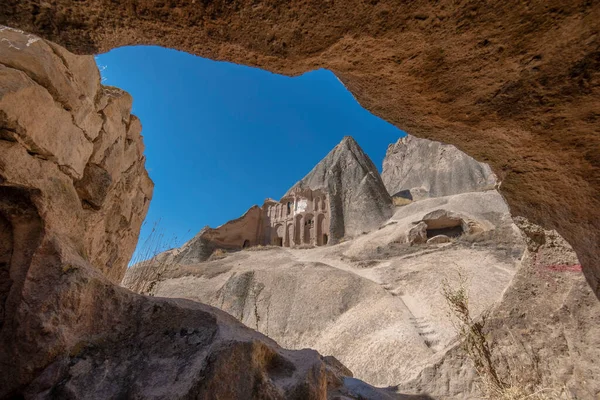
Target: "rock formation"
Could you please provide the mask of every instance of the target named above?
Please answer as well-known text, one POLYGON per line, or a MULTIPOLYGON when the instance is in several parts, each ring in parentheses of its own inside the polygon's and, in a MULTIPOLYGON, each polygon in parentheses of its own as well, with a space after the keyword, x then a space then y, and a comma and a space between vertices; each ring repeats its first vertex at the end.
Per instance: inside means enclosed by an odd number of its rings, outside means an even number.
POLYGON ((366 109, 416 136, 452 144, 478 160, 489 164, 502 182, 501 190, 515 214, 525 216, 540 225, 557 230, 576 250, 591 286, 596 289, 600 282, 600 220, 589 216, 600 214, 600 136, 598 132, 600 41, 597 22, 600 18, 600 6, 597 2, 556 0, 532 4, 515 0, 461 4, 446 0, 433 3, 423 0, 399 3, 395 0, 319 2, 290 1, 285 4, 234 2, 227 0, 154 2, 145 0, 111 3, 109 13, 103 0, 73 1, 5 0, 0 11, 0 24, 20 28, 56 42, 78 53, 93 54, 126 45, 143 44, 173 48, 208 58, 258 67, 291 76, 322 67, 332 70, 366 109))
POLYGON ((193 238, 178 249, 172 249, 156 255, 156 261, 165 264, 190 264, 206 261, 216 249, 235 250, 258 245, 271 245, 287 247, 302 246, 320 246, 333 243, 377 228, 392 215, 392 202, 373 163, 351 137, 345 137, 326 157, 315 166, 311 172, 289 190, 279 202, 268 198, 262 207, 253 206, 242 216, 215 228, 205 227, 193 238))
MULTIPOLYGON (((479 160, 489 163, 502 182, 501 189, 513 212, 558 232, 574 246, 592 291, 572 269, 543 265, 525 271, 510 311, 514 322, 528 323, 521 315, 533 315, 536 328, 528 339, 552 337, 551 351, 563 351, 572 371, 579 373, 570 357, 592 357, 589 344, 598 336, 589 328, 599 304, 593 293, 600 286, 600 220, 589 217, 600 214, 598 109, 599 39, 597 31, 600 9, 598 2, 549 1, 536 4, 514 1, 460 5, 450 1, 432 2, 357 1, 339 2, 288 2, 285 6, 224 1, 200 2, 113 2, 108 13, 104 1, 73 2, 60 0, 54 2, 6 0, 0 10, 0 23, 43 35, 78 52, 90 54, 129 44, 157 44, 216 59, 252 65, 290 75, 321 67, 331 69, 365 107, 381 117, 418 136, 451 143, 479 160), (568 334, 563 334, 562 325, 572 324, 568 334)), ((76 360, 79 339, 92 337, 100 355, 87 358, 94 367, 117 343, 135 344, 127 338, 137 334, 159 344, 160 330, 145 331, 138 321, 156 314, 156 327, 179 329, 201 314, 180 308, 161 314, 164 300, 141 298, 115 288, 106 280, 119 281, 131 252, 147 194, 128 185, 149 189, 142 168, 115 175, 111 185, 123 184, 121 201, 112 202, 107 175, 95 167, 86 168, 90 156, 103 157, 80 131, 93 138, 96 111, 76 115, 88 106, 69 102, 74 99, 60 82, 41 80, 55 58, 47 52, 48 61, 40 71, 27 70, 27 77, 47 91, 44 102, 26 102, 45 118, 24 117, 17 122, 2 115, 0 163, 3 225, 0 259, 3 308, 0 354, 3 367, 1 389, 15 395, 36 377, 37 393, 47 393, 66 377, 63 387, 75 393, 67 378, 85 376, 89 368, 76 360), (49 124, 58 120, 66 127, 49 136, 35 134, 39 121, 49 124), (46 107, 57 104, 72 117, 46 107), (19 131, 21 124, 30 127, 30 134, 19 131), (79 366, 69 376, 70 361, 79 366), (60 148, 63 143, 73 144, 68 152, 60 148), (137 301, 149 308, 128 307, 137 301), (94 219, 102 223, 93 233, 94 219), (88 182, 100 182, 93 191, 88 182)), ((232 349, 232 358, 211 357, 218 378, 208 382, 231 382, 227 367, 252 365, 257 373, 239 387, 279 398, 280 369, 244 352, 253 363, 237 362, 244 357, 232 349)), ((26 95, 37 90, 24 76, 7 78, 13 70, 24 71, 21 66, 3 67, 2 82, 16 82, 0 86, 3 98, 14 89, 26 95)), ((10 31, 2 27, 2 48, 25 50, 41 45, 37 38, 9 39, 10 31)), ((319 387, 322 398, 326 383, 340 382, 312 372, 300 375, 308 387, 319 387)), ((59 49, 72 72, 92 64, 92 58, 79 59, 59 49)), ((139 370, 138 381, 155 381, 155 367, 139 370)), ((574 384, 585 384, 593 394, 593 368, 574 384)), ((230 396, 210 386, 197 396, 230 396)), ((99 148, 112 155, 109 137, 99 140, 99 148)), ((158 388, 175 394, 173 379, 158 388)), ((180 369, 193 374, 201 370, 186 364, 180 369)), ((106 108, 90 97, 87 101, 99 109, 106 108)), ((463 371, 455 369, 445 377, 455 377, 463 371)), ((1 105, 14 113, 12 101, 1 105)), ((318 372, 328 369, 317 360, 318 372)), ((95 161, 109 173, 115 170, 95 161)), ((426 377, 418 386, 435 381, 426 377)), ((131 370, 121 369, 123 380, 131 370)), ((244 340, 233 347, 248 347, 244 340)))
POLYGON ((333 355, 352 370, 357 377, 377 386, 393 386, 411 379, 434 357, 442 353, 455 336, 452 325, 445 316, 445 306, 438 288, 441 277, 451 276, 454 265, 459 265, 469 272, 474 287, 487 295, 472 299, 473 310, 478 313, 498 300, 517 268, 525 244, 513 223, 505 203, 496 191, 471 193, 424 201, 398 208, 388 225, 335 246, 326 246, 307 249, 279 247, 249 248, 228 253, 218 260, 186 265, 155 260, 153 273, 148 273, 147 265, 141 264, 128 269, 124 282, 127 287, 161 297, 185 298, 213 305, 236 317, 246 325, 272 338, 285 347, 294 349, 313 348, 323 354, 333 355), (420 219, 425 227, 423 244, 412 246, 407 235, 415 221, 420 219), (443 247, 425 243, 428 236, 445 229, 450 236, 443 247), (473 239, 458 238, 449 232, 458 224, 464 225, 465 237, 478 237, 479 247, 472 247, 473 239), (401 291, 394 286, 402 282, 401 291))
POLYGON ((0 49, 1 96, 0 103, 1 143, 4 147, 0 154, 4 159, 1 173, 4 184, 40 190, 46 198, 45 224, 50 225, 61 235, 71 239, 77 251, 93 265, 97 265, 108 278, 115 282, 120 280, 136 243, 140 225, 146 213, 153 187, 144 167, 143 146, 140 134, 141 122, 129 113, 132 101, 131 97, 120 89, 101 86, 99 73, 92 57, 75 56, 56 45, 4 27, 0 49))
POLYGON ((379 174, 373 163, 357 144, 353 138, 347 136, 321 161, 302 180, 297 183, 287 192, 286 196, 298 190, 321 190, 329 194, 330 230, 331 243, 335 243, 345 237, 352 237, 377 228, 392 215, 393 206, 391 198, 387 192, 379 174))
POLYGON ((13 29, 1 28, 0 37, 0 398, 52 398, 71 399, 142 398, 165 399, 200 398, 246 398, 251 392, 253 397, 275 399, 321 399, 343 395, 353 399, 359 391, 368 391, 381 398, 385 393, 353 379, 344 385, 351 372, 331 357, 324 358, 313 350, 287 351, 266 337, 245 327, 223 312, 198 303, 141 296, 113 284, 122 279, 152 194, 152 183, 145 172, 140 120, 131 115, 131 97, 119 89, 103 86, 92 56, 75 56, 57 45, 13 29))
POLYGON ((438 197, 493 188, 496 182, 496 178, 487 164, 480 163, 459 150, 454 146, 415 137, 411 135, 407 135, 388 147, 383 164, 382 179, 389 193, 393 196, 405 197, 411 200, 417 200, 428 197, 438 197))
MULTIPOLYGON (((600 356, 600 305, 581 272, 581 266, 571 246, 556 231, 546 230, 521 217, 514 219, 523 235, 526 245, 521 264, 499 303, 490 314, 485 332, 491 343, 494 364, 501 376, 516 386, 535 385, 545 389, 543 393, 551 398, 567 397, 581 399, 594 399, 600 392, 600 372, 596 361, 600 356)), ((478 398, 477 387, 466 377, 472 374, 472 368, 458 344, 444 355, 423 370, 415 380, 401 384, 399 389, 403 391, 426 392, 435 397, 454 399, 478 398)))

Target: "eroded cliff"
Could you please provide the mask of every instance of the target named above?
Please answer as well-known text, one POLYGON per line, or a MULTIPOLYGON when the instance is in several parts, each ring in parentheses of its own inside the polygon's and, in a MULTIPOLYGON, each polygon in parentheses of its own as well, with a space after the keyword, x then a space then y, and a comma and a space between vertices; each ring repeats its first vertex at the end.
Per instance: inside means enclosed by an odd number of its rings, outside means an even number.
POLYGON ((496 184, 496 178, 487 164, 480 163, 459 150, 454 146, 415 137, 411 135, 407 135, 388 147, 384 161, 381 177, 388 191, 392 195, 414 200, 430 197, 439 197, 474 191, 489 190, 496 184))

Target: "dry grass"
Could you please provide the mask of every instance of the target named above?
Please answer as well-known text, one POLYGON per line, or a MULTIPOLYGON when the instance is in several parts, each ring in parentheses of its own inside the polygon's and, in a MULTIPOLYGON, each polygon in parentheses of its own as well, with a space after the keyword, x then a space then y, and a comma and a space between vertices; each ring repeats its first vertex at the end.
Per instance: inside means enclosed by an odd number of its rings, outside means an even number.
POLYGON ((160 220, 154 222, 151 230, 144 241, 137 247, 129 264, 129 268, 134 268, 133 273, 129 275, 128 280, 123 282, 130 290, 142 294, 149 294, 168 265, 155 257, 159 254, 167 250, 181 246, 176 236, 168 238, 163 230, 160 226, 160 220))
POLYGON ((264 251, 269 250, 278 249, 282 248, 280 246, 272 245, 257 245, 255 246, 247 247, 242 250, 245 251, 264 251))
POLYGON ((473 364, 480 381, 480 388, 486 399, 495 400, 554 400, 570 398, 562 389, 540 387, 540 379, 532 379, 531 376, 542 376, 539 372, 532 374, 531 368, 537 369, 534 355, 530 354, 525 348, 523 354, 527 355, 532 359, 530 363, 522 363, 514 359, 512 365, 506 372, 495 364, 494 350, 488 341, 485 331, 485 327, 489 317, 489 312, 485 312, 476 320, 472 317, 469 307, 469 296, 467 288, 468 280, 463 271, 457 270, 458 285, 453 287, 446 278, 442 283, 442 293, 449 308, 449 315, 453 321, 462 345, 463 351, 473 364))
POLYGON ((407 205, 413 202, 412 201, 412 200, 397 196, 393 197, 392 198, 394 206, 398 207, 407 205))
POLYGON ((228 254, 229 253, 225 250, 220 248, 218 248, 214 250, 208 259, 208 261, 212 261, 221 259, 225 258, 228 254))

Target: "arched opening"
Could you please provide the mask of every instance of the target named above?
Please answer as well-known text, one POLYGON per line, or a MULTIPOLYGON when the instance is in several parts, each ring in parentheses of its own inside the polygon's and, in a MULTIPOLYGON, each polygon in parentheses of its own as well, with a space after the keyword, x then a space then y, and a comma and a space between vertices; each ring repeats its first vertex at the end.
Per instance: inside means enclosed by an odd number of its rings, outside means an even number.
POLYGON ((303 237, 303 244, 312 244, 315 237, 315 222, 313 214, 306 214, 304 218, 303 237))
MULTIPOLYGON (((528 204, 536 204, 536 202, 535 201, 531 201, 532 199, 528 198, 526 194, 516 193, 515 194, 514 187, 517 186, 521 186, 520 183, 523 182, 527 182, 527 179, 532 180, 531 178, 526 178, 528 174, 524 174, 525 178, 523 178, 519 181, 519 185, 516 185, 514 179, 512 182, 508 182, 513 184, 513 188, 511 193, 514 197, 512 199, 515 203, 533 215, 538 217, 540 219, 548 223, 549 220, 550 224, 558 225, 562 227, 562 229, 566 229, 568 232, 570 224, 576 224, 578 219, 584 222, 585 222, 589 215, 595 215, 592 213, 585 213, 584 211, 585 216, 581 217, 582 213, 572 212, 571 213, 567 212, 566 211, 567 217, 563 214, 559 214, 558 215, 559 211, 556 211, 559 206, 556 205, 556 203, 544 203, 543 205, 548 207, 539 207, 544 210, 543 214, 535 210, 532 210, 530 205, 528 204), (569 218, 572 214, 575 218, 572 219, 576 222, 569 222, 570 218, 569 218), (551 210, 549 217, 545 215, 547 210, 551 210), (521 202, 517 202, 515 199, 519 200, 521 202), (562 221, 568 221, 563 223, 562 222, 562 221), (554 213, 551 212, 554 211, 554 213)), ((496 106, 493 102, 496 100, 491 101, 487 100, 484 97, 484 104, 488 105, 492 109, 497 109, 500 113, 501 116, 503 111, 504 112, 510 117, 510 112, 507 112, 506 109, 511 109, 514 107, 510 107, 510 104, 507 104, 507 100, 511 101, 511 96, 510 91, 509 89, 507 95, 509 96, 504 97, 504 96, 500 96, 499 99, 503 97, 506 99, 504 100, 500 100, 500 106, 496 106)), ((540 194, 544 191, 540 191, 539 193, 535 193, 535 189, 538 188, 542 188, 542 186, 538 186, 537 187, 535 183, 528 188, 523 190, 525 193, 525 191, 529 191, 529 196, 532 196, 533 199, 539 198, 540 198, 540 200, 545 197, 544 196, 540 194)), ((582 247, 580 247, 580 249, 585 249, 586 243, 591 242, 593 242, 593 238, 596 237, 597 235, 597 230, 593 229, 591 229, 592 235, 594 235, 592 238, 586 241, 581 240, 581 244, 575 243, 582 247)), ((467 133, 468 136, 470 133, 470 128, 476 129, 477 127, 476 126, 477 122, 475 119, 474 123, 472 119, 464 126, 466 126, 470 125, 469 129, 464 129, 467 133)), ((446 227, 431 228, 432 231, 431 235, 433 235, 433 231, 437 229, 456 229, 456 226, 444 226, 446 227)), ((448 114, 451 114, 452 116, 450 119, 452 123, 453 123, 457 122, 454 116, 458 114, 453 113, 451 112, 455 110, 448 110, 448 114)), ((579 229, 575 229, 574 232, 581 233, 579 232, 585 231, 586 227, 587 226, 584 226, 579 229)), ((546 154, 540 158, 543 160, 551 160, 551 157, 548 156, 548 154, 546 154)), ((520 125, 526 133, 527 134, 529 134, 526 127, 528 125, 524 124, 520 124, 520 125)), ((382 107, 381 109, 382 109, 381 113, 384 114, 388 113, 392 113, 391 111, 386 111, 386 107, 382 107)), ((533 150, 537 150, 535 145, 541 144, 545 144, 542 142, 538 142, 537 144, 534 140, 534 144, 532 147, 533 150)), ((523 87, 527 87, 528 84, 533 83, 537 83, 534 81, 532 82, 524 81, 523 87)), ((541 173, 538 168, 534 168, 534 176, 536 177, 540 175, 535 175, 535 173, 541 173)), ((440 64, 444 63, 444 59, 440 56, 437 60, 440 64)), ((378 107, 376 99, 371 102, 373 107, 378 107)), ((473 140, 473 144, 470 144, 471 148, 474 148, 477 144, 476 145, 477 140, 473 140)), ((402 119, 401 118, 398 114, 395 114, 395 117, 394 117, 397 121, 402 119)), ((592 188, 591 192, 593 197, 593 195, 598 191, 594 191, 595 186, 591 186, 592 188)), ((586 264, 589 258, 590 254, 590 253, 585 252, 585 250, 584 250, 584 254, 585 254, 589 257, 586 257, 586 264)), ((567 204, 566 208, 571 207, 576 207, 576 205, 570 205, 570 207, 566 201, 565 204, 567 204)), ((468 105, 469 103, 469 99, 467 99, 462 103, 468 105)), ((491 154, 495 153, 491 150, 486 150, 487 153, 491 154)), ((367 76, 363 79, 367 82, 369 81, 369 76, 367 76)), ((399 107, 387 107, 388 110, 391 109, 396 109, 399 107)), ((355 80, 355 84, 358 88, 360 81, 356 82, 355 80)), ((441 122, 442 127, 444 125, 443 120, 443 116, 441 116, 442 124, 441 122)), ((485 111, 485 108, 480 110, 475 109, 475 111, 485 111)), ((466 117, 463 117, 465 118, 469 118, 469 114, 465 113, 466 117)), ((482 156, 486 153, 480 151, 480 155, 482 156)), ((573 174, 579 176, 583 176, 586 174, 573 174)), ((419 96, 415 96, 415 100, 419 100, 419 96)), ((386 79, 384 78, 385 79, 380 79, 385 84, 386 79)), ((394 61, 398 64, 403 64, 405 65, 407 63, 399 63, 396 61, 394 61)), ((541 149, 544 147, 542 146, 537 146, 537 148, 541 149)), ((518 91, 518 87, 516 91, 516 95, 519 95, 518 91)), ((532 149, 527 149, 527 146, 523 146, 526 150, 530 150, 532 149)), ((370 85, 361 85, 364 87, 368 87, 370 85)), ((479 102, 471 102, 474 104, 479 104, 479 102)), ((585 204, 585 201, 582 201, 582 202, 578 204, 585 204)), ((595 222, 593 225, 588 223, 593 228, 594 225, 595 227, 595 222)), ((363 95, 368 96, 368 93, 363 93, 363 95)), ((561 148, 561 152, 562 150, 561 146, 556 146, 557 148, 561 148)), ((569 183, 568 179, 565 179, 565 182, 569 183)), ((551 198, 553 196, 546 196, 547 198, 551 198)), ((516 135, 520 135, 522 134, 517 132, 516 135)), ((539 70, 539 68, 535 66, 536 70, 539 70)), ((470 140, 467 140, 463 142, 466 143, 470 140)), ((430 60, 430 57, 427 57, 427 60, 430 60)), ((536 85, 530 85, 535 88, 536 85)), ((486 134, 483 134, 482 137, 485 137, 486 134)), ((428 232, 427 236, 430 236, 430 233, 428 232)), ((571 232, 572 235, 575 235, 575 233, 571 232)), ((567 113, 563 111, 565 115, 569 113, 567 113)), ((477 119, 477 115, 475 112, 475 116, 477 119)), ((515 151, 519 151, 519 149, 515 149, 515 151)), ((586 154, 586 158, 590 155, 586 154)), ((427 55, 426 52, 422 52, 426 55, 427 55)), ((544 181, 544 178, 539 180, 544 181)), ((592 256, 596 253, 591 253, 592 256)), ((491 97, 495 99, 496 96, 491 97)), ((591 250, 591 252, 593 252, 596 250, 591 250)), ((461 119, 462 117, 463 119, 462 114, 461 112, 461 119)), ((417 57, 417 63, 419 59, 417 57)), ((507 87, 510 89, 510 85, 507 87)), ((553 168, 547 168, 550 170, 553 168)), ((556 170, 560 171, 560 168, 556 170)), ((397 74, 391 74, 394 75, 399 75, 397 74)), ((391 88, 387 88, 385 89, 389 89, 391 88)), ((364 90, 368 91, 368 89, 364 90)), ((376 90, 378 89, 374 89, 372 90, 376 90)), ((575 164, 577 163, 573 163, 571 164, 575 164)), ((550 178, 553 176, 549 176, 550 178)), ((588 194, 588 198, 590 197, 588 194)), ((573 236, 571 237, 575 237, 577 236, 573 236)), ((435 58, 434 61, 436 61, 435 58)), ((583 72, 582 75, 584 75, 583 72)), ((376 96, 373 97, 376 98, 376 96)), ((470 115, 473 116, 473 114, 470 115)), ((502 129, 502 127, 499 128, 502 129)), ((571 156, 570 153, 569 156, 571 156)), ((593 120, 593 115, 592 118, 593 120)), ((493 121, 492 124, 494 123, 493 121)), ((521 171, 523 170, 522 168, 521 171)))
POLYGON ((242 247, 242 248, 246 248, 250 246, 250 242, 247 238, 246 240, 244 240, 242 247))
POLYGON ((317 215, 316 228, 316 243, 319 247, 320 246, 327 244, 325 241, 324 236, 326 236, 327 230, 325 226, 325 215, 321 213, 317 215))
POLYGON ((328 236, 327 234, 323 234, 322 237, 322 243, 323 245, 327 245, 328 243, 328 236))
POLYGON ((278 224, 273 230, 273 235, 271 240, 271 244, 276 246, 283 247, 286 228, 283 224, 278 224))

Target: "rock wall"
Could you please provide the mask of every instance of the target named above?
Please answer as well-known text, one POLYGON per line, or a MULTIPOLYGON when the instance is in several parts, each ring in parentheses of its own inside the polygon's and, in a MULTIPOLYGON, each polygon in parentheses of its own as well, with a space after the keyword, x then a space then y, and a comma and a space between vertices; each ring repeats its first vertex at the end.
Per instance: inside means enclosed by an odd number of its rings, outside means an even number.
POLYGON ((344 378, 352 373, 333 358, 323 358, 313 350, 286 351, 266 337, 247 328, 219 310, 197 303, 143 297, 115 285, 122 277, 137 240, 142 219, 146 214, 153 186, 145 171, 140 121, 130 114, 132 97, 120 90, 103 86, 92 56, 76 56, 54 44, 10 28, 0 28, 0 398, 53 398, 70 399, 143 398, 166 399, 201 398, 246 398, 249 392, 256 398, 283 399, 322 399, 351 390, 344 387, 344 378))
POLYGON ((384 221, 391 217, 393 207, 391 198, 387 192, 376 167, 352 137, 347 136, 321 161, 301 180, 290 189, 284 197, 291 195, 294 191, 307 189, 314 190, 321 190, 328 193, 330 220, 330 230, 331 242, 335 243, 345 237, 350 237, 379 228, 384 221))
MULTIPOLYGON (((515 387, 543 387, 545 395, 555 398, 595 399, 600 392, 600 373, 596 361, 600 355, 600 304, 584 278, 579 261, 571 246, 555 231, 543 229, 523 218, 516 218, 515 222, 519 227, 527 244, 527 248, 515 276, 500 301, 492 311, 485 326, 486 337, 489 341, 494 365, 502 381, 515 387)), ((473 367, 458 344, 439 360, 423 370, 415 380, 400 385, 399 390, 406 391, 425 392, 436 397, 463 399, 479 399, 482 395, 472 383, 473 367)))
POLYGON ((121 278, 136 243, 141 223, 146 213, 154 186, 145 171, 140 121, 130 114, 132 98, 120 89, 102 86, 93 57, 75 56, 56 45, 8 28, 0 28, 2 40, 0 47, 0 112, 1 178, 5 185, 37 189, 42 198, 44 223, 48 228, 72 242, 75 250, 85 259, 97 267, 110 279, 117 283, 121 278))
POLYGON ((207 260, 216 248, 240 250, 247 239, 252 246, 258 244, 258 236, 262 221, 262 210, 257 206, 253 206, 239 218, 230 221, 216 228, 205 227, 190 240, 177 249, 172 249, 157 255, 157 261, 161 263, 169 263, 192 264, 207 260))
POLYGON ((396 195, 414 200, 430 197, 438 197, 493 188, 496 182, 496 178, 488 165, 477 161, 459 150, 454 146, 415 137, 411 135, 407 135, 388 147, 384 161, 381 177, 390 195, 396 195))
POLYGON ((600 281, 600 220, 589 216, 600 215, 600 137, 598 130, 600 39, 597 22, 600 18, 600 3, 587 1, 553 0, 528 4, 517 0, 462 4, 447 0, 432 3, 424 0, 399 3, 395 0, 318 2, 293 1, 282 3, 218 0, 207 2, 137 0, 106 4, 104 0, 78 2, 59 0, 50 3, 39 0, 5 0, 0 11, 0 24, 21 28, 52 40, 78 53, 93 54, 124 45, 151 44, 178 49, 200 56, 254 66, 291 76, 322 67, 332 70, 365 108, 413 135, 456 145, 460 150, 490 165, 502 183, 501 190, 515 215, 524 215, 534 222, 557 231, 575 246, 590 285, 595 289, 600 281))

